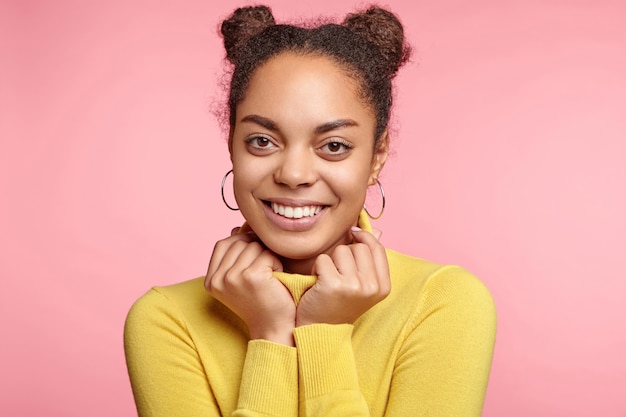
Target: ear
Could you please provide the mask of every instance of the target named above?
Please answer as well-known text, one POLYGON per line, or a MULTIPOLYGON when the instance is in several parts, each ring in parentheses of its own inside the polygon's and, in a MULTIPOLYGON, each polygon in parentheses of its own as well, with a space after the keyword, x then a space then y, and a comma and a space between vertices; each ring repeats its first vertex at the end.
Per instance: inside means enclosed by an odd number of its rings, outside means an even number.
POLYGON ((389 137, 388 130, 386 129, 381 135, 375 146, 368 185, 373 185, 375 184, 386 161, 389 153, 389 137))
POLYGON ((229 132, 228 143, 228 149, 231 161, 232 164, 233 154, 233 148, 232 146, 234 129, 232 127, 229 132))

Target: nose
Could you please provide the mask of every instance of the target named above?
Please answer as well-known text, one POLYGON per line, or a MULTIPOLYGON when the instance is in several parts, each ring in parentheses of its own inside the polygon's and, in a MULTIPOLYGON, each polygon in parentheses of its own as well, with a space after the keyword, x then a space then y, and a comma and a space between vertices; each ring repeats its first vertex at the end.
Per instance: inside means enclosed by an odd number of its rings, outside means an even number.
POLYGON ((315 169, 315 157, 314 152, 306 147, 299 147, 288 148, 283 154, 283 157, 280 165, 273 176, 276 183, 283 184, 293 189, 312 185, 316 180, 317 177, 315 169))

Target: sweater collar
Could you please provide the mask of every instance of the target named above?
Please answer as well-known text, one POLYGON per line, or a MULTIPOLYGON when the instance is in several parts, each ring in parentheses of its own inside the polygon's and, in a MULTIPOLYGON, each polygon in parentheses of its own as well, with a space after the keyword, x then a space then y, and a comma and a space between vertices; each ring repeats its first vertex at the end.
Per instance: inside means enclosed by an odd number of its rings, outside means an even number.
MULTIPOLYGON (((314 285, 317 279, 317 276, 311 275, 306 275, 276 271, 272 274, 290 291, 296 305, 297 305, 305 292, 314 285)), ((371 223, 365 210, 361 210, 358 220, 358 226, 365 231, 372 233, 371 223)), ((243 231, 251 230, 247 223, 244 224, 241 229, 243 231)))

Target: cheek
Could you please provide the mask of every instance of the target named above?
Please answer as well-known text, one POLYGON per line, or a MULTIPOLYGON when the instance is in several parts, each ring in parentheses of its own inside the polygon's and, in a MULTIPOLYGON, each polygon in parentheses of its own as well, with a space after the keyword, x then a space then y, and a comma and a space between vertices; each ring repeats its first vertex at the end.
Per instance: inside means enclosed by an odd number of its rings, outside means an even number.
POLYGON ((254 186, 255 181, 257 181, 261 173, 267 170, 264 163, 257 158, 252 157, 242 149, 237 148, 231 155, 233 171, 234 173, 234 184, 236 193, 240 189, 247 189, 254 186))
POLYGON ((361 205, 365 198, 369 176, 369 169, 364 169, 361 164, 348 165, 329 171, 325 177, 326 181, 333 190, 335 194, 343 200, 350 203, 354 203, 354 205, 361 205))
POLYGON ((244 161, 240 161, 233 160, 233 170, 234 174, 233 179, 233 190, 235 197, 240 205, 244 205, 248 198, 252 190, 253 190, 257 187, 258 173, 255 176, 255 171, 254 166, 248 163, 241 163, 244 161))

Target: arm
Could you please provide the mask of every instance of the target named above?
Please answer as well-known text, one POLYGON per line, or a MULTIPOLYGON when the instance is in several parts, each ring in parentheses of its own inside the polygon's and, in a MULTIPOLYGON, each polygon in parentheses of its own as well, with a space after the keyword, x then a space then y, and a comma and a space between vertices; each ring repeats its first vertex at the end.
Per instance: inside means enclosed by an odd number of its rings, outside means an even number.
POLYGON ((353 327, 351 324, 313 324, 296 328, 294 334, 298 355, 301 416, 347 416, 354 417, 370 415, 368 406, 360 390, 351 339, 353 327))
POLYGON ((477 417, 481 415, 490 369, 495 340, 496 324, 496 313, 491 295, 482 283, 463 269, 456 267, 444 267, 440 272, 430 278, 420 297, 417 313, 399 353, 395 366, 386 416, 416 416, 477 417))
MULTIPOLYGON (((400 336, 401 344, 395 360, 389 395, 386 401, 385 416, 392 417, 471 417, 480 416, 487 386, 495 338, 496 322, 495 308, 491 296, 482 283, 466 271, 457 267, 443 267, 430 278, 420 294, 407 292, 406 296, 415 299, 415 312, 400 336)), ((360 394, 350 339, 352 326, 315 324, 296 328, 295 333, 300 373, 301 416, 369 416, 369 410, 360 394)))
POLYGON ((134 397, 139 416, 171 416, 175 415, 196 416, 221 416, 213 393, 210 387, 197 351, 178 310, 176 306, 155 290, 151 290, 134 304, 127 317, 124 332, 124 342, 127 365, 134 397))
POLYGON ((245 323, 251 340, 245 362, 241 386, 234 391, 239 393, 238 410, 233 416, 247 416, 256 415, 288 417, 297 415, 297 406, 298 400, 296 351, 293 345, 293 332, 296 308, 290 292, 274 275, 274 271, 282 271, 282 265, 276 256, 259 243, 254 233, 238 233, 238 229, 234 229, 231 237, 219 241, 214 249, 205 280, 205 287, 209 293, 227 307, 245 323))
POLYGON ((297 416, 297 366, 295 348, 264 341, 250 341, 245 355, 240 384, 238 379, 224 378, 216 374, 209 378, 206 373, 211 364, 202 363, 196 342, 190 333, 184 316, 175 303, 157 290, 153 290, 137 301, 128 315, 125 328, 125 351, 129 374, 139 416, 202 416, 206 417, 229 416, 235 417, 278 416, 297 416), (219 403, 215 389, 208 380, 218 384, 222 394, 219 403))
POLYGON ((298 375, 296 349, 285 345, 264 340, 251 340, 248 345, 248 351, 246 357, 239 394, 237 409, 232 416, 237 417, 270 416, 283 417, 298 416, 298 392, 297 381, 298 375))
POLYGON ((377 236, 356 228, 352 232, 355 243, 337 246, 331 255, 322 254, 316 259, 314 271, 318 276, 316 284, 304 294, 298 307, 294 337, 298 351, 301 415, 315 417, 349 416, 354 417, 370 415, 369 407, 360 389, 352 344, 353 323, 364 313, 387 296, 391 287, 386 253, 377 236))

